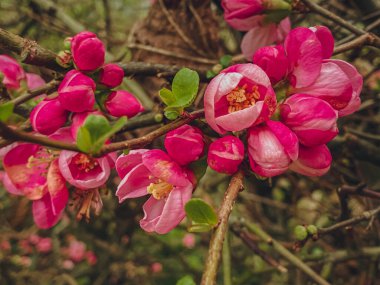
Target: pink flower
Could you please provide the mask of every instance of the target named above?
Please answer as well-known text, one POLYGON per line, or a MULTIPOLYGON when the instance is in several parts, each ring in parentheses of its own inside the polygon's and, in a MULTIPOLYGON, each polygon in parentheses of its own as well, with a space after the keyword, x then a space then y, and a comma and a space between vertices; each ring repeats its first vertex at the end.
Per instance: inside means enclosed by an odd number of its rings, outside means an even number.
POLYGON ((62 263, 62 267, 67 270, 69 270, 73 269, 75 265, 71 260, 67 259, 68 260, 64 260, 62 263))
POLYGON ((203 153, 204 145, 202 132, 197 128, 193 127, 189 125, 184 125, 180 127, 167 133, 164 142, 165 147, 168 153, 174 161, 181 165, 186 165, 198 159, 203 153))
POLYGON ((77 263, 82 261, 85 257, 86 251, 86 247, 85 243, 76 240, 72 240, 69 245, 68 250, 67 252, 69 257, 72 261, 77 263))
POLYGON ((262 69, 256 65, 252 64, 236 64, 222 71, 219 75, 212 79, 205 92, 204 100, 206 121, 218 133, 223 134, 227 131, 239 131, 245 129, 269 119, 276 109, 276 97, 268 77, 262 69))
POLYGON ((35 131, 45 135, 49 135, 53 133, 65 124, 68 116, 68 112, 62 107, 60 101, 57 99, 50 99, 46 98, 46 99, 40 102, 32 111, 30 115, 30 121, 32 126, 35 131))
POLYGON ((133 117, 144 110, 144 109, 140 102, 130 93, 126 91, 122 90, 117 90, 119 91, 114 91, 110 93, 105 103, 105 107, 108 112, 113 116, 117 117, 126 116, 129 118, 133 117))
POLYGON ((196 240, 195 239, 195 235, 190 233, 188 233, 183 237, 182 242, 185 247, 190 249, 194 247, 195 245, 196 240))
POLYGON ((298 159, 291 164, 289 168, 294 171, 303 175, 310 176, 321 176, 328 172, 331 166, 332 158, 329 150, 326 145, 320 145, 312 147, 306 147, 300 144, 299 149, 299 154, 298 159))
POLYGON ((11 89, 16 89, 20 88, 20 81, 25 78, 25 72, 16 60, 6 55, 0 55, 0 73, 3 77, 2 83, 4 84, 6 88, 11 89))
POLYGON ((87 71, 91 71, 96 69, 103 65, 105 58, 105 49, 103 43, 97 38, 96 34, 87 31, 83 31, 74 36, 71 41, 71 49, 74 62, 76 66, 79 70, 87 71))
POLYGON ((178 225, 185 216, 184 206, 191 197, 194 186, 191 181, 193 175, 187 170, 182 168, 175 162, 162 150, 151 150, 142 149, 138 150, 133 150, 127 155, 121 155, 116 162, 116 168, 118 173, 122 180, 118 187, 116 194, 120 203, 129 198, 139 197, 151 194, 150 198, 143 204, 144 218, 140 221, 140 225, 146 232, 156 232, 160 234, 164 234, 168 232, 178 225))
POLYGON ((298 141, 297 137, 290 129, 280 122, 274 121, 267 121, 266 124, 256 126, 250 129, 248 135, 248 153, 251 169, 260 176, 269 177, 278 175, 286 171, 291 163, 297 159, 298 155, 298 141))
POLYGON ((110 88, 113 88, 119 86, 122 82, 124 75, 124 71, 119 65, 111 63, 103 66, 100 71, 99 79, 99 83, 104 85, 110 88))
POLYGON ((49 237, 45 238, 40 238, 36 245, 36 248, 38 252, 43 253, 47 253, 51 251, 52 249, 52 242, 51 238, 47 238, 49 237))
POLYGON ((286 36, 290 32, 291 26, 290 19, 287 17, 277 24, 275 23, 265 23, 263 16, 260 21, 247 32, 244 36, 241 43, 241 49, 243 54, 247 60, 251 60, 253 55, 259 48, 267 46, 273 44, 279 44, 283 42, 286 36))
POLYGON ((95 102, 95 98, 94 94, 96 86, 94 81, 89 77, 76 70, 70 70, 65 76, 58 89, 58 98, 62 106, 67 110, 74 112, 78 112, 91 111, 93 108, 95 102))
POLYGON ((158 262, 154 262, 153 264, 152 262, 151 269, 153 273, 158 273, 162 272, 163 268, 162 264, 158 262))
POLYGON ((37 226, 44 229, 54 226, 59 220, 68 200, 68 193, 65 181, 60 172, 58 166, 58 160, 43 147, 35 144, 25 143, 18 145, 9 151, 5 156, 3 161, 3 165, 9 179, 8 184, 11 187, 6 187, 7 190, 11 189, 10 193, 26 196, 28 199, 33 200, 33 214, 34 220, 37 226))
POLYGON ((77 135, 77 133, 79 129, 84 123, 86 119, 89 115, 98 115, 103 116, 103 115, 100 111, 96 110, 94 111, 90 111, 78 113, 75 113, 72 117, 72 122, 70 132, 71 130, 71 135, 76 141, 77 135))
POLYGON ((321 99, 302 94, 296 94, 289 97, 284 103, 280 105, 281 115, 281 121, 296 134, 300 143, 306 146, 314 146, 327 143, 335 137, 338 133, 337 122, 338 114, 329 104, 321 99))
POLYGON ((335 109, 338 110, 339 117, 350 114, 358 110, 360 106, 360 98, 359 96, 362 88, 363 82, 362 76, 358 72, 354 66, 344 61, 340 60, 329 59, 323 61, 319 75, 313 83, 302 88, 296 88, 291 91, 294 93, 302 93, 317 97, 326 101, 335 109))
POLYGON ((97 262, 97 258, 94 252, 92 251, 87 251, 85 255, 86 257, 86 259, 90 266, 91 265, 95 265, 97 262))
POLYGON ((26 73, 26 77, 27 85, 28 89, 31 90, 42 87, 43 86, 46 84, 45 80, 41 78, 38 74, 30 73, 26 73))
POLYGON ((331 32, 327 27, 323 26, 317 26, 309 28, 315 33, 315 34, 320 42, 322 47, 322 55, 324 59, 328 59, 332 56, 334 48, 334 40, 333 36, 331 32))
POLYGON ((253 62, 264 70, 270 79, 272 84, 274 85, 284 78, 286 77, 288 66, 288 60, 284 49, 282 45, 275 46, 271 46, 263 47, 257 50, 253 57, 253 62))
POLYGON ((207 157, 207 162, 210 167, 214 170, 221 173, 231 174, 235 173, 242 162, 244 158, 244 145, 241 140, 234 136, 226 136, 213 141, 210 146, 207 157))

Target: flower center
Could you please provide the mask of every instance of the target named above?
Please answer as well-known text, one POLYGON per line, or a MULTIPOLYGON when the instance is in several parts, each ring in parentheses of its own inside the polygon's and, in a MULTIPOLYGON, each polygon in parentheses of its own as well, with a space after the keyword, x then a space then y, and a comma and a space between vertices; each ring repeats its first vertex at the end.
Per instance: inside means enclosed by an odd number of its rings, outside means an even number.
POLYGON ((92 170, 99 165, 98 161, 95 159, 85 154, 79 153, 81 154, 77 154, 73 159, 74 164, 78 167, 79 170, 83 171, 88 172, 92 170))
POLYGON ((147 188, 147 192, 150 194, 152 194, 155 199, 160 200, 164 198, 167 198, 173 188, 173 185, 170 184, 161 180, 157 180, 159 181, 155 183, 151 183, 147 188))
POLYGON ((256 101, 260 98, 260 94, 258 90, 258 86, 254 84, 250 93, 247 89, 247 84, 244 84, 242 87, 238 86, 231 91, 231 92, 226 95, 226 98, 229 104, 228 109, 228 113, 231 113, 245 109, 254 105, 255 105, 256 101))
POLYGON ((54 158, 54 153, 51 153, 43 148, 39 150, 35 153, 36 154, 29 157, 27 162, 26 167, 30 169, 33 168, 46 169, 49 167, 50 163, 54 158))

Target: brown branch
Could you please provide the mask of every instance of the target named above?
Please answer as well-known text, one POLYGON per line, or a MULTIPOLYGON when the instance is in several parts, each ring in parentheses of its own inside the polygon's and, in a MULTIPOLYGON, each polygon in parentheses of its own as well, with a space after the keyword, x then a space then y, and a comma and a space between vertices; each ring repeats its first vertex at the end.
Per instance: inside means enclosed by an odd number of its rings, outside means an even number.
POLYGON ((340 45, 334 48, 334 55, 345 52, 346 51, 364 46, 365 45, 373 45, 375 38, 372 33, 366 33, 346 43, 340 45))
POLYGON ((234 204, 238 194, 243 188, 243 182, 244 174, 242 170, 239 170, 231 179, 228 189, 227 189, 219 211, 219 223, 213 234, 211 238, 207 259, 205 265, 205 269, 202 278, 201 285, 214 285, 216 281, 216 277, 220 260, 221 253, 223 245, 224 238, 228 227, 228 220, 234 204))
POLYGON ((356 195, 370 198, 375 199, 380 199, 380 192, 374 191, 369 189, 365 187, 365 184, 361 184, 363 185, 354 186, 344 185, 338 189, 338 193, 340 194, 341 193, 347 195, 356 195))

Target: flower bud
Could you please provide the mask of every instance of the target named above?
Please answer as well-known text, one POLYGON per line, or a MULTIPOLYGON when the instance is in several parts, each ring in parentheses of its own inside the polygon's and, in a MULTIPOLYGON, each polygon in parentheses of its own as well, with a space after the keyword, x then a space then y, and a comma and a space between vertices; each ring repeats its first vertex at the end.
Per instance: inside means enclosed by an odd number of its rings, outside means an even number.
POLYGON ((129 118, 133 117, 144 110, 144 109, 140 102, 130 93, 126 91, 121 90, 111 92, 107 99, 105 103, 105 107, 108 112, 113 116, 117 117, 126 116, 129 118))
POLYGON ((221 173, 231 174, 235 173, 240 165, 244 158, 244 145, 241 140, 233 136, 226 136, 216 140, 210 145, 207 160, 208 165, 214 170, 221 173))
POLYGON ((64 68, 69 68, 71 66, 72 62, 72 56, 70 52, 65 50, 66 51, 61 51, 57 54, 56 61, 58 64, 64 68))
POLYGON ((175 161, 181 165, 185 165, 198 159, 202 155, 204 147, 203 136, 201 131, 197 128, 193 127, 189 125, 184 125, 180 127, 167 133, 164 143, 166 149, 168 153, 171 157, 175 161))
POLYGON ((338 112, 331 107, 327 102, 321 99, 303 94, 296 94, 289 97, 284 103, 280 105, 281 121, 293 131, 297 136, 300 143, 306 146, 313 146, 326 143, 333 139, 338 133, 337 122, 338 112))
POLYGON ((63 42, 63 45, 65 50, 69 50, 70 52, 71 48, 71 45, 72 37, 66 37, 63 42))
POLYGON ((25 74, 24 71, 18 62, 14 59, 6 55, 0 55, 0 80, 2 77, 2 82, 5 86, 6 88, 11 89, 16 89, 20 88, 20 81, 25 78, 25 74))
POLYGON ((286 73, 287 73, 288 61, 285 51, 282 45, 275 46, 271 46, 263 47, 256 51, 253 57, 253 63, 257 65, 263 69, 266 73, 270 79, 272 84, 275 84, 285 77, 286 73))
POLYGON ((32 111, 30 115, 30 121, 33 129, 38 132, 45 135, 49 135, 53 133, 60 128, 65 125, 68 115, 68 113, 61 105, 58 99, 45 99, 38 104, 32 111))
POLYGON ((119 65, 111 63, 103 66, 100 71, 99 79, 99 83, 104 85, 110 88, 113 88, 119 86, 122 82, 124 75, 124 71, 119 65))
POLYGON ((71 45, 71 49, 74 62, 76 66, 79 70, 88 71, 94 70, 98 68, 104 64, 105 56, 105 49, 103 43, 97 37, 94 33, 86 31, 79 33, 72 38, 71 45))
POLYGON ((297 159, 298 155, 298 141, 297 137, 290 129, 280 122, 276 121, 267 121, 265 124, 254 127, 249 130, 248 139, 248 152, 251 169, 260 176, 269 177, 278 175, 286 171, 291 163, 297 159))
POLYGON ((94 81, 89 77, 76 70, 70 70, 65 76, 58 89, 58 98, 63 107, 67 110, 74 112, 81 112, 88 111, 92 110, 95 102, 95 98, 94 93, 96 86, 94 81))

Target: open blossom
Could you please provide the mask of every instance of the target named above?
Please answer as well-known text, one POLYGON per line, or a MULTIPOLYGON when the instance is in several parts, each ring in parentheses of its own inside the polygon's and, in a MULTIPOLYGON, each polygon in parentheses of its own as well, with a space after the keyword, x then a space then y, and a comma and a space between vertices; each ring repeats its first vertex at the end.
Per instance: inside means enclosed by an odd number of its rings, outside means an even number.
POLYGON ((37 226, 44 229, 49 228, 56 224, 59 220, 68 200, 68 192, 65 181, 59 170, 58 161, 48 150, 41 146, 34 144, 25 143, 17 145, 5 154, 3 165, 6 172, 8 181, 4 183, 5 187, 11 194, 22 195, 33 201, 33 217, 37 226))
POLYGON ((296 94, 289 97, 284 103, 280 105, 281 115, 281 121, 296 134, 300 143, 306 146, 314 146, 327 143, 331 140, 338 134, 337 121, 338 116, 337 111, 332 108, 327 102, 317 98, 302 94, 296 94))
POLYGON ((87 31, 83 31, 74 36, 71 41, 71 50, 74 62, 76 66, 79 70, 87 71, 91 71, 96 69, 102 66, 104 62, 105 58, 105 49, 103 44, 100 39, 97 38, 96 34, 87 31))
POLYGON ((249 129, 248 138, 248 153, 251 169, 260 176, 269 177, 278 175, 284 172, 288 169, 290 164, 298 158, 298 149, 299 145, 297 137, 290 129, 280 122, 274 121, 267 121, 266 123, 249 129))
POLYGON ((320 145, 312 147, 306 147, 300 144, 299 148, 299 152, 298 159, 291 164, 289 168, 294 171, 303 175, 310 176, 320 176, 324 174, 329 170, 331 165, 332 159, 329 149, 326 145, 320 145))
POLYGON ((25 73, 24 71, 18 62, 14 59, 6 55, 0 55, 0 79, 2 74, 3 78, 2 82, 5 86, 6 88, 11 89, 16 89, 20 88, 20 81, 24 79, 25 79, 25 73))
POLYGON ((126 91, 122 90, 117 90, 119 91, 114 91, 110 93, 105 103, 105 107, 108 112, 113 116, 117 117, 126 116, 129 118, 133 117, 144 110, 144 109, 140 102, 136 99, 134 95, 126 91))
POLYGON ((244 158, 244 145, 240 139, 234 136, 227 136, 218 139, 211 143, 208 153, 207 160, 208 165, 214 170, 221 173, 231 174, 235 173, 242 162, 244 158))
POLYGON ((164 142, 165 148, 172 159, 181 165, 186 165, 198 159, 203 153, 204 148, 203 135, 201 131, 197 128, 193 127, 189 125, 184 125, 180 127, 167 133, 164 142))
POLYGON ((59 86, 58 91, 58 98, 61 104, 67 111, 77 112, 92 111, 95 101, 95 97, 94 93, 96 86, 94 81, 89 77, 76 70, 72 70, 67 73, 59 86))
POLYGON ((237 64, 223 70, 219 75, 212 79, 205 92, 204 101, 206 122, 217 132, 222 134, 228 131, 239 131, 260 123, 269 119, 276 109, 276 97, 269 78, 261 68, 253 64, 237 64))
POLYGON ((46 98, 46 99, 40 102, 32 111, 30 115, 30 121, 32 126, 35 131, 45 135, 49 135, 53 133, 65 124, 68 116, 68 112, 62 107, 60 102, 57 98, 51 99, 46 98))
POLYGON ((178 225, 185 216, 184 206, 191 197, 194 186, 192 182, 193 178, 191 172, 181 167, 175 162, 162 150, 151 150, 142 149, 138 150, 133 150, 127 155, 122 155, 116 160, 116 167, 117 171, 122 180, 118 187, 116 194, 119 198, 119 202, 123 202, 125 199, 139 197, 151 194, 150 198, 143 204, 144 218, 140 221, 140 225, 146 232, 156 232, 160 234, 164 234, 168 232, 178 225))
POLYGON ((100 71, 99 79, 99 83, 104 85, 110 88, 113 88, 119 86, 122 82, 124 76, 124 72, 122 68, 118 65, 113 63, 111 63, 103 66, 100 71))

